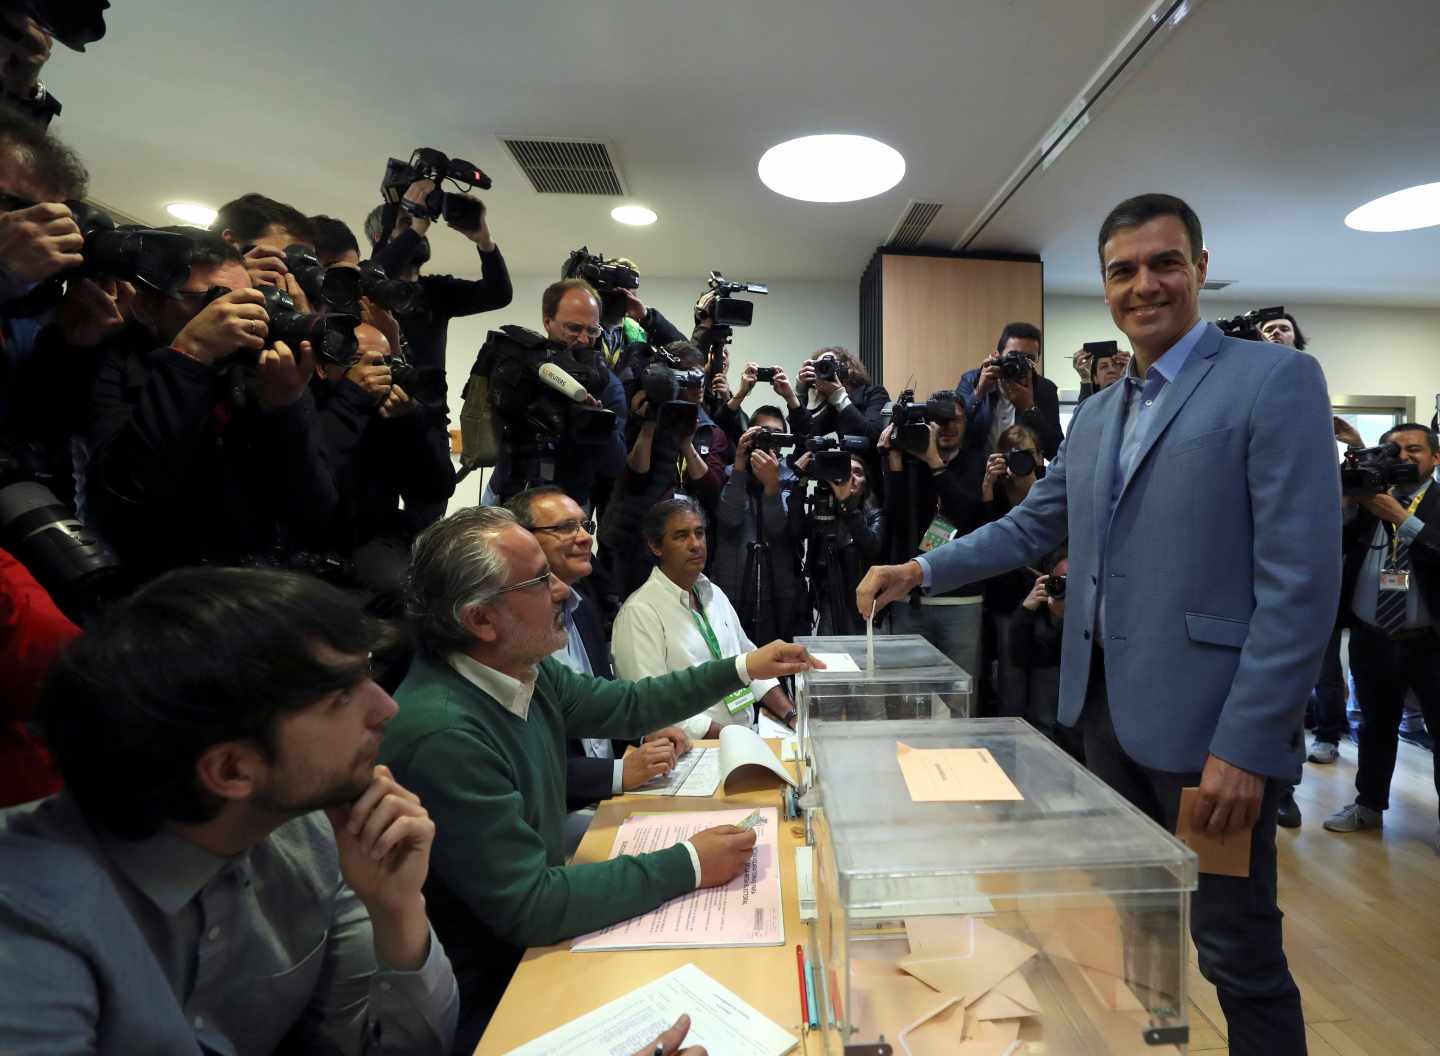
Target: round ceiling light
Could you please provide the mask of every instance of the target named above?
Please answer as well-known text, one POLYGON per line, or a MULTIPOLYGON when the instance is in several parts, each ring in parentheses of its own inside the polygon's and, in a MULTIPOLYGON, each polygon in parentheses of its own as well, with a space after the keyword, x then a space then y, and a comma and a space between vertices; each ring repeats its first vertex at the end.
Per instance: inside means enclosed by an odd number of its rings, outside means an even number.
POLYGON ((765 152, 758 163, 758 175, 763 183, 778 194, 803 201, 820 202, 841 202, 861 200, 881 194, 899 183, 906 171, 905 160, 898 151, 884 143, 865 136, 838 134, 804 136, 778 144, 765 152))
POLYGON ((215 209, 196 203, 184 201, 168 203, 165 207, 166 212, 172 217, 185 223, 207 229, 216 219, 217 213, 215 209))
POLYGON ((1379 197, 1350 212, 1345 219, 1345 224, 1352 229, 1368 232, 1399 232, 1440 225, 1440 181, 1408 188, 1379 197))
POLYGON ((612 219, 620 223, 635 226, 644 226, 656 223, 657 215, 654 211, 640 205, 623 205, 612 209, 610 214, 612 219))

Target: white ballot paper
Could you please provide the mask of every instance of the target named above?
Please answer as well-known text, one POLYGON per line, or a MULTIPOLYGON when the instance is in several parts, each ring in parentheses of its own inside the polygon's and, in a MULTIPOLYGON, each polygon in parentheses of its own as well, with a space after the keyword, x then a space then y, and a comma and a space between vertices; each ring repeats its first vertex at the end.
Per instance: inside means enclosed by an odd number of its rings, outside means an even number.
POLYGON ((793 786, 795 782, 768 744, 756 732, 745 726, 733 725, 722 728, 719 749, 696 748, 678 761, 676 769, 630 793, 636 795, 699 797, 712 796, 736 771, 749 766, 762 767, 793 786))
POLYGON ((866 632, 866 671, 873 676, 875 670, 874 637, 874 621, 878 599, 872 605, 871 611, 867 619, 866 632))
POLYGON ((689 1014, 692 1024, 684 1044, 702 1046, 714 1056, 782 1056, 794 1047, 798 1040, 694 965, 690 963, 516 1049, 506 1056, 626 1056, 650 1048, 658 1035, 672 1026, 681 1014, 689 1014))
POLYGON ((861 669, 849 653, 813 652, 812 656, 824 664, 826 672, 840 672, 859 673, 861 669))

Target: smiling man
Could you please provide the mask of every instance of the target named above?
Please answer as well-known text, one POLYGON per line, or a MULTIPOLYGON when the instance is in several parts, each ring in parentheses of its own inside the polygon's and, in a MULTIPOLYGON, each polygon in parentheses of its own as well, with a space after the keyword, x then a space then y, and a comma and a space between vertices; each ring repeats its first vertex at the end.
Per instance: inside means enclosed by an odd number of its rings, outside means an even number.
POLYGON ((902 598, 917 585, 934 592, 1034 563, 1068 537, 1071 566, 1062 652, 1060 723, 1082 727, 1088 766, 1150 817, 1175 831, 1182 788, 1199 786, 1192 823, 1217 835, 1249 833, 1252 866, 1248 878, 1201 875, 1190 918, 1201 971, 1217 987, 1233 1053, 1281 1056, 1306 1052, 1300 997, 1284 957, 1276 888, 1275 824, 1278 800, 1300 769, 1302 715, 1339 602, 1340 502, 1328 392, 1315 359, 1283 346, 1234 340, 1200 319, 1199 294, 1209 264, 1199 220, 1187 204, 1171 195, 1147 194, 1123 202, 1106 217, 1097 239, 1105 300, 1134 353, 1123 379, 1081 404, 1059 456, 1021 504, 999 521, 903 565, 874 568, 856 593, 861 611, 902 598))

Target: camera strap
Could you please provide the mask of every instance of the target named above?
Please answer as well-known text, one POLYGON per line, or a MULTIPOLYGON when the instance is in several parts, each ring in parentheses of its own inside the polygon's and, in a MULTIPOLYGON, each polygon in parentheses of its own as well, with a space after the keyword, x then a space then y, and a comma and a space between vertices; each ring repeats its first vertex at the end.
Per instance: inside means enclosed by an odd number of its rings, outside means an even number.
MULTIPOLYGON (((698 592, 691 590, 696 605, 691 610, 691 614, 713 658, 717 660, 723 659, 717 638, 705 612, 698 592)), ((750 708, 755 702, 754 693, 746 686, 723 697, 722 702, 732 716, 750 708)))

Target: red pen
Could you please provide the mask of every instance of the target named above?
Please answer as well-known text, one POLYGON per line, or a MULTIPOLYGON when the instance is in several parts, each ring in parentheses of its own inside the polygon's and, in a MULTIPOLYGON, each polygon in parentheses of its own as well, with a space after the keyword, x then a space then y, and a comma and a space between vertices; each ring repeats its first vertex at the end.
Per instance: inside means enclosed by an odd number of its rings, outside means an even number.
POLYGON ((811 1021, 806 993, 805 963, 802 945, 796 945, 797 967, 800 998, 802 1006, 802 1022, 807 1025, 811 1021))

